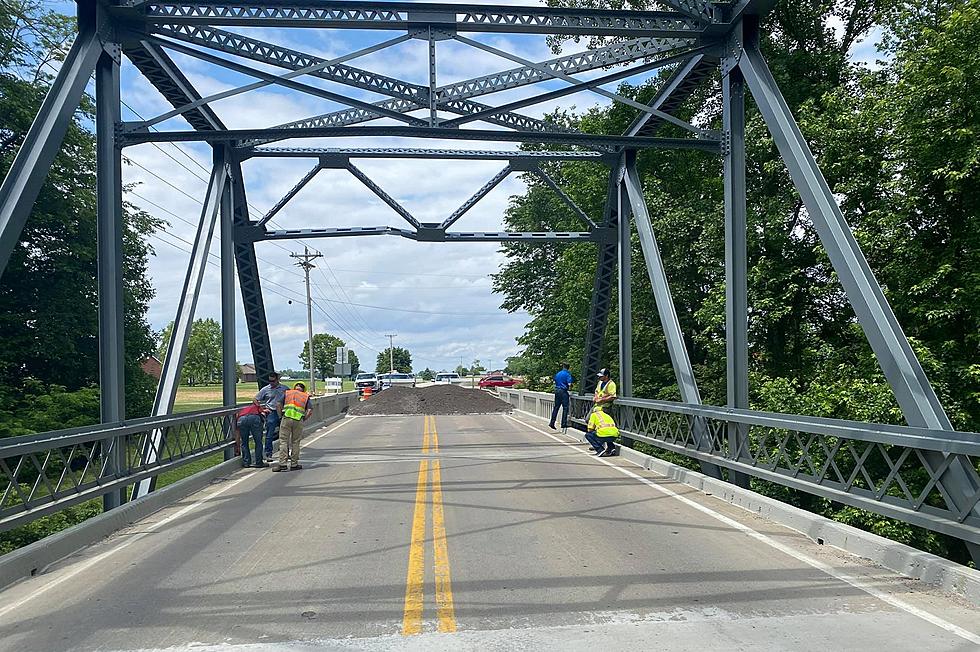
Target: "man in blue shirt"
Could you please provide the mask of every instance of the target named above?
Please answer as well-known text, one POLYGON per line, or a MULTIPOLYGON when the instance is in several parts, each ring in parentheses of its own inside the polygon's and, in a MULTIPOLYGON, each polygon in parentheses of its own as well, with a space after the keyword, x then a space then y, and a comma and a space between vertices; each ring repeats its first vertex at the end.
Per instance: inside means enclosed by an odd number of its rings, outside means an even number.
POLYGON ((555 385, 554 402, 553 409, 549 425, 551 429, 556 429, 555 424, 560 406, 562 409, 561 427, 563 431, 568 428, 568 415, 570 403, 569 394, 570 388, 574 381, 572 376, 569 371, 569 364, 564 362, 561 365, 561 369, 554 377, 555 385))
POLYGON ((273 372, 268 377, 268 384, 260 389, 255 398, 259 405, 268 410, 265 435, 264 450, 266 461, 272 461, 273 451, 273 444, 280 421, 279 411, 283 405, 287 388, 279 383, 279 374, 273 372))

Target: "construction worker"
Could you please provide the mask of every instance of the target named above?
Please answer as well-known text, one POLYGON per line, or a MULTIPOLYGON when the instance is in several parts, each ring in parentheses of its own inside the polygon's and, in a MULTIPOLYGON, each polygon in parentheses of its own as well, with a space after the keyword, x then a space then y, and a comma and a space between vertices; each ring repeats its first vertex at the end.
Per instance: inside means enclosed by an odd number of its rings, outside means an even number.
POLYGON ((619 446, 614 442, 620 433, 612 417, 606 413, 601 405, 596 405, 592 411, 587 426, 586 438, 593 448, 597 457, 603 457, 619 455, 619 446))
POLYGON ((293 389, 285 391, 284 402, 279 407, 279 414, 281 418, 279 434, 279 462, 273 466, 272 471, 276 472, 302 469, 299 463, 300 445, 303 427, 303 422, 309 418, 312 412, 310 401, 310 396, 305 390, 305 383, 297 382, 293 389))
POLYGON ((594 404, 597 406, 607 406, 617 399, 617 388, 615 382, 610 379, 609 369, 603 367, 597 375, 599 379, 594 395, 594 404))

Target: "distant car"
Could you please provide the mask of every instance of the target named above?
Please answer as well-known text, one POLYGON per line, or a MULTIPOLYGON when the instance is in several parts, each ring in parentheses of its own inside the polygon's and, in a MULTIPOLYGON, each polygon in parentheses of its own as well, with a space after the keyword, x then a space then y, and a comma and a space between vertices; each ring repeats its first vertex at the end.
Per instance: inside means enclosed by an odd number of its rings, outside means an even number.
POLYGON ((519 380, 505 375, 490 375, 482 378, 479 382, 479 387, 482 388, 505 387, 512 387, 519 383, 519 380))
POLYGON ((397 373, 382 374, 378 376, 381 383, 388 386, 406 386, 415 387, 417 382, 416 377, 412 374, 403 373, 395 372, 397 373))
POLYGON ((355 383, 355 387, 359 395, 364 393, 365 388, 370 387, 372 391, 380 391, 381 387, 381 383, 378 377, 375 373, 360 373, 356 376, 355 383))
POLYGON ((448 372, 446 373, 438 373, 435 378, 435 382, 438 383, 452 384, 452 383, 460 381, 460 377, 458 373, 454 372, 448 372))

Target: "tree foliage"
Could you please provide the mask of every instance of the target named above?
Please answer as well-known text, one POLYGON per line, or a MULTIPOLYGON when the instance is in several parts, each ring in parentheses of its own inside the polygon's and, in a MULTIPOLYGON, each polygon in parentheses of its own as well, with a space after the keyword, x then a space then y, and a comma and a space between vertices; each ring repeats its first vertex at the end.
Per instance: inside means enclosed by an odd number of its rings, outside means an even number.
POLYGON ((393 354, 393 362, 395 371, 402 373, 412 373, 412 358, 410 353, 407 349, 396 346, 390 349, 385 349, 378 354, 376 364, 376 373, 386 373, 390 371, 391 357, 393 354))
MULTIPOLYGON (((221 382, 223 369, 222 356, 222 333, 220 324, 212 318, 198 319, 193 322, 181 371, 181 382, 190 385, 210 384, 221 382)), ((162 332, 159 339, 158 356, 162 362, 168 354, 169 343, 174 324, 172 321, 162 332)))
MULTIPOLYGON (((95 136, 85 127, 93 119, 93 101, 87 96, 71 121, 61 148, 42 187, 30 218, 0 280, 0 371, 7 380, 0 394, 0 409, 16 411, 25 394, 66 396, 98 385, 98 333, 96 261, 95 136)), ((0 176, 5 175, 28 130, 74 34, 74 19, 46 10, 35 0, 5 0, 0 22, 0 176)), ((124 207, 124 280, 126 383, 127 414, 131 417, 147 415, 152 404, 154 382, 138 366, 154 349, 153 335, 146 320, 146 307, 154 292, 146 275, 147 259, 152 252, 142 237, 158 228, 158 221, 128 205, 124 207)), ((99 414, 97 407, 79 413, 79 418, 90 423, 98 422, 99 414)))
MULTIPOLYGON (((764 54, 847 219, 950 417, 959 429, 980 430, 980 213, 978 206, 980 171, 980 56, 980 0, 917 3, 883 0, 803 3, 779 1, 762 28, 764 54), (849 52, 874 26, 885 31, 885 51, 877 68, 853 62, 849 52)), ((757 110, 750 100, 747 113, 751 405, 757 409, 902 424, 901 413, 757 110)), ((705 402, 726 402, 723 190, 720 160, 692 152, 646 151, 639 156, 638 168, 691 358, 705 402)), ((549 246, 510 244, 503 249, 509 261, 493 280, 507 310, 525 309, 533 316, 519 342, 524 351, 508 364, 531 380, 552 374, 560 360, 581 361, 595 266, 595 246, 569 243, 549 246)), ((676 400, 679 395, 637 240, 633 241, 634 393, 639 396, 676 400)), ((791 501, 811 509, 955 558, 964 552, 950 539, 794 492, 791 501)), ((532 176, 525 194, 510 201, 506 228, 516 230, 575 230, 580 226, 548 188, 532 176)), ((569 162, 546 167, 587 214, 601 216, 606 192, 606 171, 590 163, 569 162)), ((623 133, 637 111, 619 104, 578 113, 556 112, 551 120, 586 132, 623 133)), ((678 114, 706 128, 722 128, 716 85, 706 84, 678 114)), ((611 314, 604 343, 604 364, 618 374, 616 313, 611 314)), ((620 92, 645 102, 658 90, 660 79, 637 87, 622 85, 620 92)), ((684 135, 668 124, 657 135, 684 135)), ((790 491, 758 483, 758 487, 775 494, 790 491)), ((622 6, 622 1, 598 1, 596 6, 622 6)), ((626 2, 631 9, 646 3, 626 2)))

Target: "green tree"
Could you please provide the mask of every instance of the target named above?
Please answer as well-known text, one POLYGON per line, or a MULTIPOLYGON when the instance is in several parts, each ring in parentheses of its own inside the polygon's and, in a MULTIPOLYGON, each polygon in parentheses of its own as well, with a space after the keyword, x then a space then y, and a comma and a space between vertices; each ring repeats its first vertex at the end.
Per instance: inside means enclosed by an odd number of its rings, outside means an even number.
MULTIPOLYGON (((95 137, 85 126, 93 121, 93 101, 86 96, 70 123, 63 144, 40 191, 30 218, 0 280, 0 371, 8 381, 0 395, 0 406, 13 409, 25 394, 24 378, 36 379, 33 391, 72 392, 98 385, 98 331, 96 267, 95 137)), ((34 118, 74 32, 74 19, 45 10, 43 4, 29 0, 5 0, 0 20, 0 175, 4 177, 34 118)), ((162 223, 127 204, 124 208, 124 282, 126 382, 127 416, 136 417, 149 414, 155 383, 138 366, 154 349, 153 335, 146 320, 146 307, 154 292, 146 275, 147 259, 152 252, 143 237, 154 232, 162 223)), ((85 414, 88 422, 98 422, 97 410, 85 414)))
POLYGON ((393 355, 393 359, 395 371, 402 373, 412 373, 412 358, 410 353, 406 348, 396 346, 391 349, 386 349, 378 354, 376 364, 376 373, 387 373, 390 369, 390 354, 393 355))
POLYGON ((473 374, 480 374, 486 371, 485 367, 484 367, 479 359, 475 359, 471 364, 470 371, 473 374))
POLYGON ((435 377, 435 373, 427 367, 420 373, 419 378, 424 381, 432 381, 435 377))
MULTIPOLYGON (((337 360, 336 353, 336 348, 346 346, 345 341, 328 333, 320 333, 313 336, 314 356, 313 364, 317 375, 322 379, 334 375, 334 366, 337 360)), ((309 342, 304 342, 300 358, 304 369, 309 370, 309 342)))
MULTIPOLYGON (((181 371, 181 381, 189 385, 196 385, 220 382, 222 377, 222 333, 220 324, 215 319, 198 319, 193 322, 181 371)), ((158 356, 163 362, 166 358, 173 325, 172 321, 162 332, 159 339, 158 356)))

